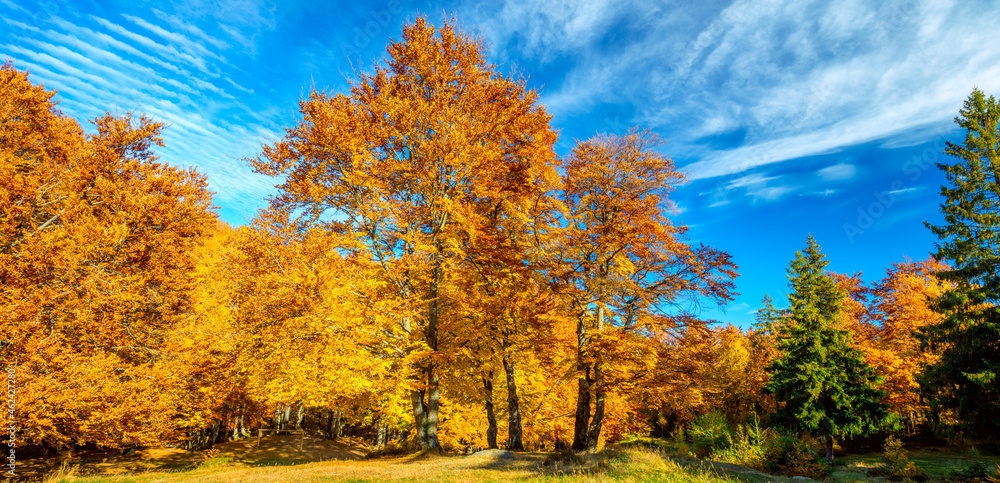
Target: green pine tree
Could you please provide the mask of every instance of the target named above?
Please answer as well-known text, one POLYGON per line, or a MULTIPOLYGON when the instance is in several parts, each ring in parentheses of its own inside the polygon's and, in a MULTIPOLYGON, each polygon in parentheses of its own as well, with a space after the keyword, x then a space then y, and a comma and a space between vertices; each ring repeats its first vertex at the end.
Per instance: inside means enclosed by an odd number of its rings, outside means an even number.
POLYGON ((925 328, 921 336, 929 348, 942 351, 940 360, 925 370, 920 380, 922 391, 929 397, 933 411, 932 420, 937 420, 941 409, 956 410, 961 427, 971 436, 1000 438, 1000 331, 1000 186, 1000 132, 998 128, 1000 105, 995 98, 975 89, 967 99, 955 120, 966 132, 964 145, 947 143, 945 153, 959 160, 953 165, 938 164, 952 186, 942 186, 940 194, 946 198, 940 209, 945 216, 945 224, 936 227, 924 222, 939 239, 936 258, 951 261, 953 269, 937 273, 940 278, 954 283, 955 287, 936 301, 935 307, 945 317, 941 323, 925 328))
POLYGON ((881 403, 886 394, 874 387, 879 382, 859 350, 851 347, 853 334, 841 326, 841 305, 844 295, 824 269, 828 263, 813 237, 809 236, 806 249, 797 253, 788 271, 791 287, 789 317, 778 327, 779 355, 768 369, 771 375, 767 390, 775 395, 779 408, 773 420, 791 430, 810 432, 825 439, 827 461, 833 463, 833 438, 871 433, 883 427, 888 421, 887 406, 881 403))

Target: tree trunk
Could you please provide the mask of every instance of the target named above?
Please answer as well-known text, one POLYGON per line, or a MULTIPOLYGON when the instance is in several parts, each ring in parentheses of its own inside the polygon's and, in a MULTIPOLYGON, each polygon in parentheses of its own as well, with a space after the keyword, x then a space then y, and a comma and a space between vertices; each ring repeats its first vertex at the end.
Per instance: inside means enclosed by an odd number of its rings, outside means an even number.
POLYGON ((833 439, 831 433, 827 432, 824 437, 826 449, 826 456, 829 464, 834 464, 833 443, 833 439))
POLYGON ((439 376, 434 370, 433 366, 428 368, 428 380, 430 385, 428 394, 427 415, 427 435, 427 445, 429 449, 441 450, 437 433, 437 428, 439 421, 439 401, 440 397, 439 386, 439 376))
POLYGON ((594 370, 594 413, 588 431, 588 450, 596 449, 598 444, 604 416, 605 396, 605 390, 603 378, 603 371, 600 362, 595 362, 593 366, 594 370))
POLYGON ((302 430, 302 425, 304 418, 304 403, 300 402, 299 407, 297 414, 295 429, 298 430, 302 430))
POLYGON ((589 364, 579 364, 580 370, 584 372, 578 379, 578 396, 574 428, 574 439, 572 447, 573 451, 582 451, 587 449, 589 445, 588 434, 590 415, 590 387, 589 364))
POLYGON ((387 425, 384 419, 384 416, 380 416, 378 426, 377 436, 376 440, 375 449, 382 449, 386 445, 387 433, 387 425))
POLYGON ((425 406, 423 400, 424 391, 411 390, 411 400, 414 417, 417 443, 420 445, 421 449, 427 449, 427 426, 425 420, 425 406))
POLYGON ((506 376, 508 395, 507 399, 508 403, 509 424, 508 425, 508 450, 523 450, 522 424, 521 420, 515 375, 516 375, 516 363, 514 359, 514 351, 509 349, 504 351, 503 358, 503 364, 506 376))
POLYGON ((233 419, 233 428, 231 439, 235 441, 240 438, 240 432, 242 419, 243 415, 243 406, 240 406, 239 412, 233 419))
POLYGON ((240 420, 240 426, 241 436, 244 438, 249 437, 251 433, 250 433, 246 427, 245 422, 245 415, 241 413, 240 420))
POLYGON ((485 408, 488 422, 487 437, 488 449, 494 449, 498 448, 497 441, 497 435, 498 429, 493 400, 493 373, 491 370, 483 379, 485 395, 485 408))
POLYGON ((584 451, 589 447, 588 434, 590 415, 590 365, 584 362, 584 358, 587 341, 586 327, 583 317, 579 315, 577 327, 577 357, 578 369, 581 373, 578 379, 578 396, 574 428, 574 439, 572 447, 573 451, 584 451))
POLYGON ((217 440, 222 424, 222 420, 215 420, 212 426, 211 432, 205 442, 204 447, 209 447, 213 445, 217 440))
POLYGON ((335 410, 331 407, 329 410, 329 416, 328 429, 327 433, 330 440, 336 440, 339 435, 339 431, 340 421, 341 415, 339 409, 335 410))
MULTIPOLYGON (((428 361, 425 369, 427 384, 427 400, 425 421, 427 449, 441 450, 437 434, 437 428, 439 420, 439 401, 440 397, 439 378, 432 361, 428 361)), ((439 296, 439 288, 442 277, 442 270, 443 259, 442 254, 443 248, 439 241, 436 246, 435 264, 433 270, 429 296, 428 317, 428 322, 425 333, 428 347, 433 351, 438 351, 438 339, 439 309, 440 305, 439 296)))

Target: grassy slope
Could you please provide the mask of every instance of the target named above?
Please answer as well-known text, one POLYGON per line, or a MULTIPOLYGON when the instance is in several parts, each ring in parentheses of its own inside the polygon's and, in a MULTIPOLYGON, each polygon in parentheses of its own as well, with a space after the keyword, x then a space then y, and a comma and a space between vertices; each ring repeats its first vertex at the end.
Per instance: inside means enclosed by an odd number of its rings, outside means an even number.
POLYGON ((253 467, 216 458, 195 469, 175 472, 156 472, 107 477, 50 477, 47 482, 110 483, 199 482, 235 483, 240 482, 274 482, 303 483, 343 481, 348 482, 378 482, 388 480, 406 482, 441 481, 445 482, 492 481, 598 482, 609 481, 635 482, 646 481, 681 482, 713 482, 734 481, 757 482, 790 480, 751 473, 741 473, 715 469, 708 465, 678 463, 657 450, 628 449, 589 456, 583 465, 555 468, 543 465, 544 454, 518 454, 512 459, 499 458, 497 453, 467 457, 427 455, 356 461, 329 461, 290 466, 253 467))
MULTIPOLYGON (((582 465, 543 465, 546 454, 530 453, 511 454, 497 451, 482 452, 469 457, 431 454, 348 461, 303 462, 284 457, 269 459, 262 456, 274 456, 273 451, 257 454, 260 458, 238 460, 224 456, 170 470, 164 469, 113 476, 53 476, 47 479, 48 483, 64 482, 95 483, 212 482, 228 483, 243 482, 358 482, 405 481, 412 482, 435 481, 456 482, 479 481, 535 481, 558 482, 581 481, 587 482, 620 481, 711 482, 734 481, 753 483, 802 481, 760 473, 741 466, 700 460, 692 457, 671 457, 666 450, 642 444, 625 444, 594 455, 587 455, 582 465)), ((926 472, 931 481, 945 481, 977 462, 995 470, 1000 458, 972 455, 965 451, 942 449, 910 450, 909 457, 926 472)), ((827 482, 884 481, 866 476, 866 469, 881 465, 880 454, 840 457, 827 482)), ((99 467, 85 467, 92 471, 102 471, 99 467)))

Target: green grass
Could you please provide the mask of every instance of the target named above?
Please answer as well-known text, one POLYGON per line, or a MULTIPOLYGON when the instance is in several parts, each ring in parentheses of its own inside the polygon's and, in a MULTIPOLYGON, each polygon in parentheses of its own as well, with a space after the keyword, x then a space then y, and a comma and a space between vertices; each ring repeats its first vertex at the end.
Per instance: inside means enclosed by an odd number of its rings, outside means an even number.
MULTIPOLYGON (((1000 457, 994 457, 971 454, 964 451, 948 449, 921 449, 908 451, 908 458, 926 472, 929 482, 957 481, 955 477, 967 470, 974 462, 984 464, 991 472, 995 472, 1000 461, 1000 457)), ((878 454, 867 454, 865 455, 850 455, 839 459, 830 478, 832 482, 874 481, 886 481, 881 478, 868 477, 865 468, 873 468, 882 464, 882 457, 878 454)))

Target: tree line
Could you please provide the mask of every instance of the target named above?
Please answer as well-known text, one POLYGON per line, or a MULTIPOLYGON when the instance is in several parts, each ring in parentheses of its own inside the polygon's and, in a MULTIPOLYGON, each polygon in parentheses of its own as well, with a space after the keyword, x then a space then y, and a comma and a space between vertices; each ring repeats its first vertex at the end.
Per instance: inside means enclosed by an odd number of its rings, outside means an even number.
POLYGON ((777 310, 766 298, 755 325, 746 329, 699 319, 687 311, 693 303, 725 304, 736 295, 737 267, 726 252, 687 240, 686 227, 675 223, 669 193, 685 179, 660 149, 660 137, 642 129, 579 141, 566 157, 556 156, 551 117, 525 82, 489 63, 484 45, 447 22, 438 29, 419 17, 387 49, 387 58, 369 74, 358 74, 344 94, 314 91, 300 102, 301 120, 249 162, 255 171, 275 177, 279 191, 249 225, 233 229, 217 219, 204 175, 159 163, 152 149, 162 145, 161 125, 143 116, 107 114, 93 121, 97 133, 87 134, 51 100, 54 95, 6 62, 0 70, 0 340, 3 360, 17 369, 20 440, 46 447, 98 446, 123 448, 168 442, 194 449, 248 435, 255 427, 304 428, 335 438, 348 433, 369 438, 376 446, 550 448, 592 449, 630 434, 666 433, 714 410, 736 425, 752 417, 821 436, 832 460, 833 439, 881 431, 931 429, 941 434, 996 435, 998 428, 997 210, 1000 170, 997 164, 997 102, 974 90, 957 120, 968 134, 963 145, 947 145, 957 164, 942 166, 954 187, 942 188, 946 225, 930 227, 941 241, 934 259, 893 265, 878 283, 866 286, 857 275, 829 273, 818 243, 810 237, 790 265, 789 309, 777 310))

